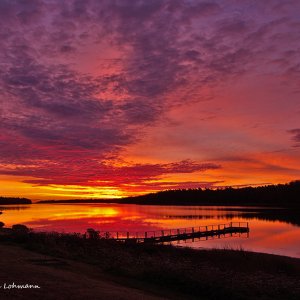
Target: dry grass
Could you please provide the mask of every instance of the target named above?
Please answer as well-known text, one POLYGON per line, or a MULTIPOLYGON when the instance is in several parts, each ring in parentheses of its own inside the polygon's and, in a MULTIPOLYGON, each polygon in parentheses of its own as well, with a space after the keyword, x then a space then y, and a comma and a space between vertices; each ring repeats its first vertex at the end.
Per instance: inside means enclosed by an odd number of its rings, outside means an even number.
POLYGON ((195 250, 184 248, 176 248, 172 246, 146 245, 133 244, 129 245, 103 240, 85 240, 76 235, 50 233, 30 233, 23 235, 14 235, 6 238, 8 242, 21 245, 29 249, 57 257, 70 259, 95 265, 105 273, 154 284, 159 288, 163 287, 179 293, 183 293, 190 297, 213 299, 300 299, 300 259, 248 252, 243 249, 235 250, 195 250))

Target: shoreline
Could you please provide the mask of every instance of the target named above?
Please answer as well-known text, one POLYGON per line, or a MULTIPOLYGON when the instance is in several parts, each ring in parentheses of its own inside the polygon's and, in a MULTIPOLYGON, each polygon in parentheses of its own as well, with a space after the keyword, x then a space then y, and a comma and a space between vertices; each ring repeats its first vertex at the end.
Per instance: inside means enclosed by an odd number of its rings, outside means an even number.
POLYGON ((93 199, 47 200, 40 201, 40 203, 79 203, 84 201, 92 203, 102 203, 108 202, 122 204, 156 205, 183 205, 192 206, 197 205, 240 206, 265 206, 272 207, 276 206, 300 208, 300 203, 298 199, 300 191, 300 181, 294 181, 284 184, 270 185, 251 187, 252 186, 246 187, 234 188, 230 187, 213 189, 204 189, 200 188, 190 189, 165 190, 154 193, 150 193, 142 195, 119 198, 107 199, 93 199))
MULTIPOLYGON (((196 251, 237 251, 235 252, 242 251, 248 253, 271 255, 288 258, 296 259, 300 260, 300 256, 286 255, 281 253, 267 252, 257 251, 250 249, 245 248, 242 246, 231 246, 229 245, 217 247, 204 247, 206 246, 198 247, 194 247, 186 246, 186 244, 182 244, 178 245, 174 244, 168 244, 154 243, 150 245, 158 246, 163 245, 167 247, 170 246, 179 249, 190 249, 196 251)), ((78 237, 83 238, 84 233, 76 232, 54 231, 43 231, 32 229, 30 229, 33 234, 51 235, 52 234, 61 235, 74 236, 74 235, 78 237)), ((0 238, 4 235, 8 236, 12 234, 13 232, 12 228, 6 227, 2 227, 4 228, 0 228, 0 238)), ((100 239, 106 240, 105 236, 100 239)), ((217 225, 219 224, 214 224, 217 225)))
MULTIPOLYGON (((300 299, 300 259, 270 254, 258 253, 241 250, 215 249, 207 250, 201 249, 197 250, 164 245, 135 245, 110 242, 103 240, 86 240, 80 239, 75 235, 30 233, 26 235, 15 234, 9 238, 2 240, 2 245, 9 247, 17 247, 21 252, 29 250, 40 255, 46 255, 50 261, 54 259, 54 266, 60 272, 65 270, 63 261, 68 260, 69 265, 81 263, 88 269, 92 267, 97 274, 101 273, 104 277, 119 280, 127 286, 136 287, 145 292, 151 286, 150 291, 159 292, 164 289, 164 299, 177 299, 173 295, 183 295, 182 299, 218 299, 222 297, 228 299, 300 299)), ((42 270, 45 264, 49 266, 49 261, 38 263, 42 270)), ((121 299, 135 299, 126 297, 121 299)))
POLYGON ((133 202, 117 201, 95 200, 43 200, 41 201, 37 200, 33 200, 32 204, 44 205, 47 204, 105 204, 110 205, 108 204, 129 205, 154 206, 189 206, 194 207, 192 206, 215 207, 223 207, 250 208, 255 209, 253 208, 280 209, 296 209, 293 206, 275 205, 264 203, 260 204, 254 203, 230 204, 231 203, 191 203, 193 204, 187 203, 153 203, 133 202))

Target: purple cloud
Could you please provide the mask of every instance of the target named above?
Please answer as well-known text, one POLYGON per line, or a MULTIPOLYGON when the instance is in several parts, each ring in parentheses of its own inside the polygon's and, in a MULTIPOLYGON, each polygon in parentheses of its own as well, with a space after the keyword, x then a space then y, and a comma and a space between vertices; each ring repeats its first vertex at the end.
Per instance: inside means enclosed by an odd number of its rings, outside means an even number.
MULTIPOLYGON (((219 164, 184 160, 178 163, 154 164, 133 164, 123 168, 115 168, 113 163, 122 157, 125 149, 143 139, 147 129, 168 121, 169 113, 173 110, 201 103, 205 100, 216 101, 216 107, 227 107, 212 95, 225 84, 232 85, 235 80, 248 76, 255 77, 270 72, 297 93, 299 77, 299 60, 295 49, 299 49, 299 21, 296 12, 299 7, 298 1, 272 1, 255 3, 232 1, 92 1, 0 1, 0 105, 1 126, 0 141, 0 154, 1 174, 31 176, 36 178, 36 183, 67 184, 94 184, 98 180, 112 180, 113 184, 124 184, 115 178, 125 172, 129 174, 127 182, 144 182, 147 177, 156 179, 166 174, 199 172, 219 168, 219 164)), ((199 120, 211 120, 223 109, 209 108, 210 113, 208 118, 205 108, 199 115, 199 120)), ((299 143, 299 132, 295 129, 289 131, 295 142, 299 143)))
POLYGON ((294 147, 300 147, 300 129, 296 128, 298 129, 294 129, 288 130, 288 133, 292 135, 292 141, 293 141, 297 144, 294 144, 294 147))

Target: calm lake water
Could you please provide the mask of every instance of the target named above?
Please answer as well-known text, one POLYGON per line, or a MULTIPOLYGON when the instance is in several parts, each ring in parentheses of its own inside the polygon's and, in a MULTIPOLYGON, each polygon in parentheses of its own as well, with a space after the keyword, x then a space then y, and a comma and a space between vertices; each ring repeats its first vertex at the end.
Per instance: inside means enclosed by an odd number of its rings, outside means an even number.
POLYGON ((100 204, 33 204, 31 205, 0 206, 1 215, 0 220, 8 226, 19 223, 24 224, 35 230, 44 231, 75 232, 84 233, 88 227, 103 231, 131 231, 131 232, 194 227, 233 222, 249 222, 250 234, 236 234, 232 237, 218 239, 217 237, 208 240, 175 242, 176 245, 197 248, 241 248, 253 251, 277 254, 300 258, 300 217, 293 211, 281 209, 233 207, 181 206, 152 206, 134 205, 100 204))

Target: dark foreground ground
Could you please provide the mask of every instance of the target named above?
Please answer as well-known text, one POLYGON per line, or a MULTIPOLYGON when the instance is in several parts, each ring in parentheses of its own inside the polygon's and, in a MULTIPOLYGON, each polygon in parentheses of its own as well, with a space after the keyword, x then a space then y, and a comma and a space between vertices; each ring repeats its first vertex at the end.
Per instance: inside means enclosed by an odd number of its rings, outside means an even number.
POLYGON ((25 234, 0 235, 0 295, 0 299, 174 299, 278 299, 300 299, 300 259, 248 252, 241 250, 204 250, 180 249, 169 246, 139 245, 128 245, 108 242, 104 240, 85 240, 75 235, 44 234, 29 233, 25 234), (15 289, 3 290, 3 284, 13 284, 38 284, 41 289, 19 290, 15 289))
POLYGON ((78 299, 134 299, 157 300, 165 298, 158 293, 143 290, 122 282, 118 279, 108 276, 92 265, 82 263, 54 257, 37 253, 16 246, 0 245, 0 267, 1 271, 0 278, 0 299, 30 299, 49 300, 56 299, 60 300, 69 299, 73 300, 78 299), (4 284, 8 285, 12 285, 13 281, 16 285, 25 284, 38 285, 41 289, 4 289, 4 284))

